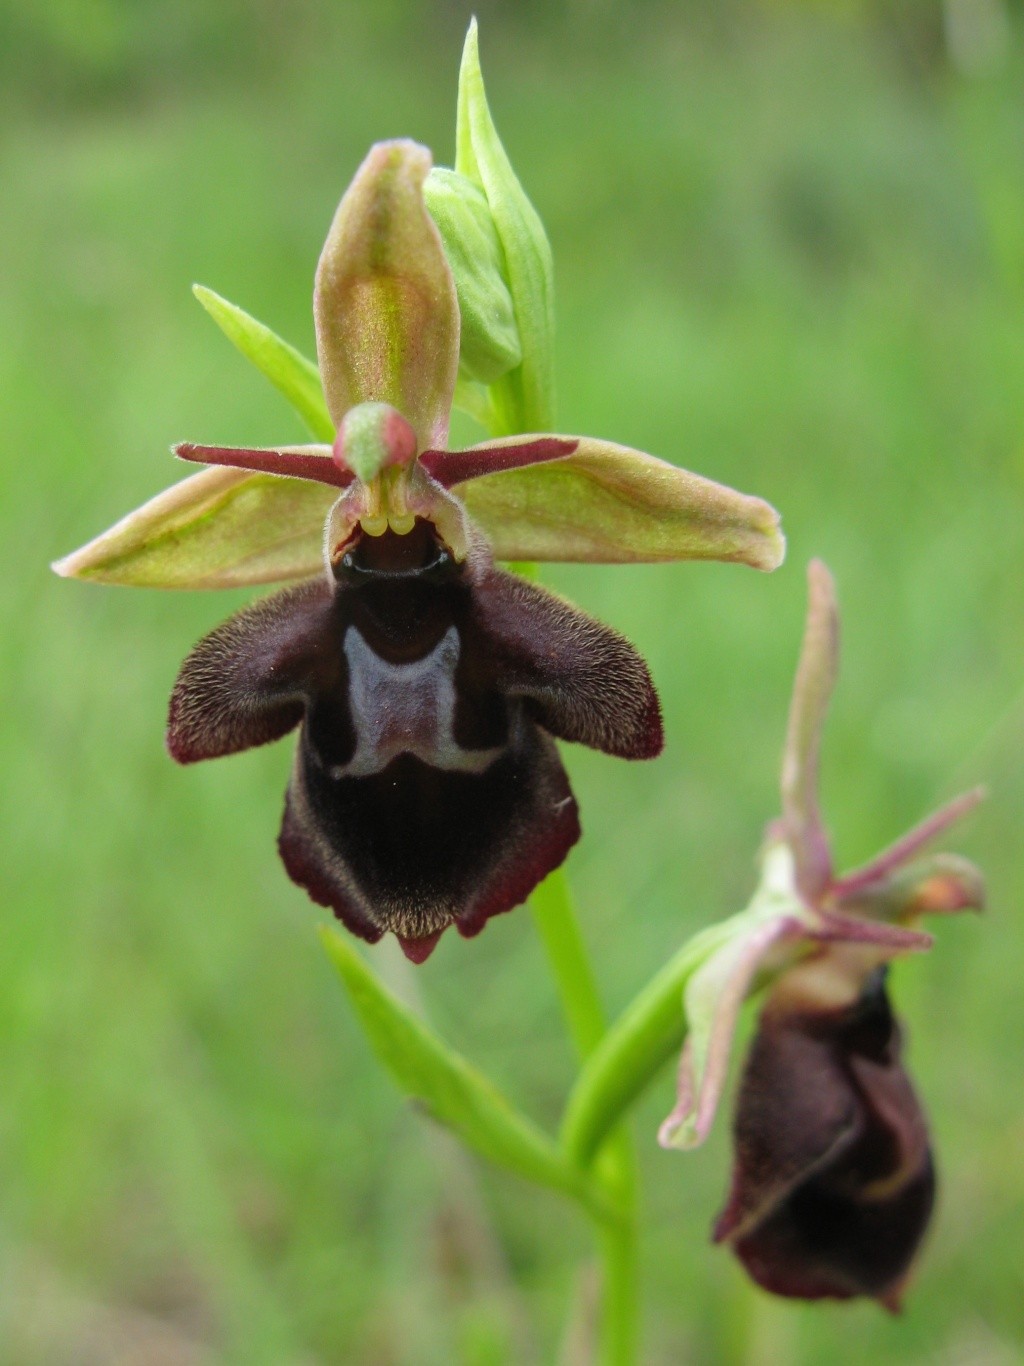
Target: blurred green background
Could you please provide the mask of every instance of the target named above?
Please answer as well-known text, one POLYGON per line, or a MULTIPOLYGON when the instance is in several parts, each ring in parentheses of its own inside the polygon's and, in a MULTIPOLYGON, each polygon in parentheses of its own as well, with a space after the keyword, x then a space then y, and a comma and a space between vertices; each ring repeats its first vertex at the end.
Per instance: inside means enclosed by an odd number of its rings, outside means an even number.
MULTIPOLYGON (((137 593, 57 581, 46 566, 178 476, 166 448, 175 438, 253 444, 302 439, 297 420, 206 319, 188 292, 193 279, 209 284, 312 352, 311 274, 333 207, 371 140, 412 134, 450 164, 457 67, 468 4, 158 0, 3 0, 0 9, 0 430, 2 445, 2 929, 0 933, 0 1361, 5 1366, 522 1363, 553 1361, 589 1231, 554 1198, 463 1160, 400 1101, 371 1058, 313 931, 323 917, 286 879, 273 850, 291 744, 181 771, 163 753, 164 703, 181 657, 245 595, 137 593)), ((790 562, 771 578, 732 566, 548 569, 545 579, 632 636, 648 657, 663 696, 669 747, 650 767, 567 751, 587 833, 568 865, 609 1008, 616 1011, 692 930, 746 902, 763 821, 775 812, 777 765, 812 553, 836 571, 845 618, 844 667, 824 753, 826 809, 842 863, 859 862, 960 786, 988 781, 992 800, 953 843, 988 870, 990 914, 941 925, 936 950, 893 973, 914 1075, 933 1119, 942 1201, 904 1317, 893 1320, 871 1305, 809 1308, 768 1301, 706 1237, 727 1183, 727 1124, 694 1156, 660 1153, 653 1136, 673 1091, 668 1071, 637 1113, 647 1202, 645 1363, 1012 1363, 1024 1360, 1024 956, 1020 817, 1024 800, 1024 48, 1021 10, 1001 1, 719 4, 480 4, 483 65, 499 129, 553 239, 559 287, 560 426, 634 444, 771 499, 784 513, 790 562)), ((544 1121, 554 1123, 573 1065, 529 915, 517 911, 468 944, 450 933, 414 980, 439 1027, 544 1121)), ((384 946, 372 958, 393 977, 396 961, 384 946)))

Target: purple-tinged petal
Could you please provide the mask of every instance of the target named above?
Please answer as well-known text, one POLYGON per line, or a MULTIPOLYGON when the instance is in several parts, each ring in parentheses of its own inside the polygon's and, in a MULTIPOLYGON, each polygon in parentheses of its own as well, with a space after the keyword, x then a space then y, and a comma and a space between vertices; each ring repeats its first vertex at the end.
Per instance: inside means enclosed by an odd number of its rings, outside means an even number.
POLYGON ((808 901, 815 902, 828 885, 832 874, 831 853, 818 802, 820 746, 823 724, 838 672, 839 620, 833 579, 823 563, 814 559, 808 566, 809 601, 803 643, 792 696, 782 767, 781 784, 784 827, 795 860, 797 887, 808 901))
MULTIPOLYGON (((785 545, 776 511, 768 504, 630 448, 586 437, 557 437, 577 444, 575 450, 564 458, 475 477, 458 485, 470 514, 487 535, 497 559, 621 563, 706 559, 742 562, 767 571, 781 564, 785 545)), ((486 444, 493 460, 502 446, 520 446, 551 437, 518 436, 486 444)))
POLYGON ((485 444, 459 450, 428 450, 421 453, 420 462, 430 476, 446 488, 487 475, 560 459, 575 452, 578 444, 577 440, 554 437, 540 437, 511 443, 485 444))
POLYGON ((337 428, 348 410, 363 402, 386 402, 405 415, 416 429, 420 449, 445 445, 458 364, 459 316, 455 288, 438 232, 424 205, 423 184, 431 165, 430 151, 410 141, 375 144, 357 172, 336 213, 317 268, 314 307, 319 365, 329 411, 337 428))
POLYGON ((644 661, 624 637, 537 585, 493 567, 473 587, 473 606, 480 631, 485 635, 500 688, 510 696, 525 698, 531 717, 557 738, 582 744, 619 757, 636 759, 656 757, 664 743, 658 699, 644 661))
POLYGON ((803 990, 794 990, 799 974, 786 974, 769 998, 743 1075, 734 1126, 736 1157, 729 1200, 713 1231, 716 1242, 728 1240, 754 1281, 775 1294, 808 1299, 871 1296, 893 1309, 928 1224, 934 1197, 934 1176, 924 1116, 900 1060, 900 1039, 879 972, 874 974, 846 1004, 815 1009, 803 990))
POLYGON ((180 443, 172 448, 175 455, 186 461, 318 482, 337 488, 346 488, 352 481, 354 476, 338 467, 332 457, 331 447, 322 445, 270 448, 240 448, 180 443))
POLYGON ((871 892, 916 855, 921 849, 974 809, 986 796, 985 788, 979 787, 962 794, 945 805, 928 817, 867 864, 835 880, 831 885, 830 894, 837 901, 851 901, 871 892))
POLYGON ((820 942, 878 947, 888 957, 906 952, 925 951, 932 947, 934 940, 930 934, 882 921, 867 919, 830 910, 821 910, 818 926, 807 929, 808 937, 820 942))
POLYGON ((171 696, 166 740, 170 755, 182 764, 222 756, 277 740, 302 720, 309 683, 330 656, 332 594, 330 586, 322 577, 256 602, 231 618, 199 642, 183 663, 171 696))
POLYGON ((799 941, 807 931, 803 921, 793 916, 780 915, 758 921, 733 937, 697 970, 686 985, 684 1000, 688 1029, 678 1072, 676 1105, 657 1131, 661 1147, 687 1149, 701 1145, 710 1130, 727 1075, 732 1044, 740 1009, 768 955, 788 941, 799 941))
POLYGON ((226 468, 208 468, 165 490, 85 546, 52 566, 59 575, 104 583, 167 588, 220 588, 269 583, 309 576, 323 568, 322 527, 337 491, 321 484, 226 468))

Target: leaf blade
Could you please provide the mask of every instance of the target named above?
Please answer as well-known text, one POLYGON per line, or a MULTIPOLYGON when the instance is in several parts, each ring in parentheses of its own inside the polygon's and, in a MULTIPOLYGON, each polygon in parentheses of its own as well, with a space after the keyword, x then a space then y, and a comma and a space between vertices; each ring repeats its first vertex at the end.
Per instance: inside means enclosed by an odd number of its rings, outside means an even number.
POLYGON ((589 1178, 565 1160, 555 1143, 532 1122, 513 1107, 483 1074, 452 1050, 382 985, 358 951, 335 930, 321 929, 321 939, 342 982, 375 1054, 403 1091, 422 1103, 435 1120, 449 1128, 477 1153, 535 1183, 558 1189, 596 1210, 606 1209, 607 1201, 589 1178))
POLYGON ((318 440, 330 443, 334 438, 334 428, 326 407, 317 366, 266 326, 237 306, 203 285, 193 284, 192 291, 197 300, 239 351, 255 365, 293 407, 309 430, 318 440))

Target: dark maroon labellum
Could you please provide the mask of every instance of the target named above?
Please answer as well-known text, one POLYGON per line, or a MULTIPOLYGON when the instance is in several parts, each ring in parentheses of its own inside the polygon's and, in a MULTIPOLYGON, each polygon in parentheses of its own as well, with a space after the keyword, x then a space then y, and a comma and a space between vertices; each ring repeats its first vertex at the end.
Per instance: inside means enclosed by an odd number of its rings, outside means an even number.
POLYGON ((788 1001, 785 975, 769 999, 743 1076, 734 1127, 736 1153, 731 1193, 714 1231, 715 1241, 728 1240, 754 1281, 775 1294, 806 1299, 872 1296, 895 1311, 901 1290, 929 1221, 934 1201, 935 1179, 925 1119, 900 1059, 900 1037, 880 971, 872 976, 858 1000, 847 1009, 815 1009, 788 1001))
POLYGON ((430 523, 418 521, 410 534, 373 537, 357 530, 334 565, 334 580, 316 579, 259 601, 207 636, 185 661, 172 695, 168 733, 169 752, 182 763, 218 756, 276 739, 301 722, 301 734, 278 847, 287 870, 315 901, 332 908, 350 930, 371 942, 392 931, 410 958, 422 962, 450 923, 467 937, 478 932, 490 916, 515 907, 563 859, 579 835, 578 810, 551 736, 574 740, 622 757, 649 757, 661 751, 662 737, 658 704, 644 663, 624 639, 544 590, 496 568, 481 544, 458 566, 430 523))

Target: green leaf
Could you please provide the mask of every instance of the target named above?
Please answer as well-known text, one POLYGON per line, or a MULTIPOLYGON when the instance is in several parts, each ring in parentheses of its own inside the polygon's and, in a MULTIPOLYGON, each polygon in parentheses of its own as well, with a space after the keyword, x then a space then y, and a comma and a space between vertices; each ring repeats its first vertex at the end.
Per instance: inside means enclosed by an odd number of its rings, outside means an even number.
POLYGON ((429 150, 411 141, 390 141, 372 147, 338 206, 318 263, 314 293, 317 350, 327 407, 338 426, 347 410, 365 402, 385 402, 397 409, 415 428, 421 449, 445 446, 458 365, 459 315, 456 291, 439 233, 424 204, 423 185, 432 165, 429 150))
POLYGON ((542 222, 516 176, 496 130, 489 110, 479 59, 477 24, 474 18, 467 32, 460 71, 456 139, 456 171, 483 189, 502 248, 523 359, 521 365, 497 381, 492 390, 497 415, 503 429, 510 432, 531 428, 541 431, 554 423, 554 279, 552 253, 542 222))
POLYGON ((52 565, 57 574, 103 583, 168 588, 221 588, 273 582, 315 574, 323 570, 322 536, 324 520, 339 491, 315 482, 247 472, 229 467, 215 467, 204 470, 162 492, 76 552, 52 565))
POLYGON ((611 1214, 606 1197, 590 1179, 567 1162, 553 1141, 509 1103, 486 1077, 435 1035, 382 985, 361 955, 340 933, 324 928, 320 937, 342 980, 375 1054, 405 1093, 421 1102, 431 1116, 457 1134, 466 1145, 493 1162, 535 1183, 561 1190, 603 1217, 611 1214))
POLYGON ((520 364, 522 355, 510 292, 504 274, 504 256, 485 195, 472 181, 451 170, 434 167, 423 184, 426 205, 440 233, 456 287, 461 321, 459 364, 459 378, 489 384, 520 364))
POLYGON ((238 307, 202 285, 193 284, 193 294, 239 351, 257 367, 293 406, 311 433, 319 440, 331 443, 334 437, 334 428, 327 410, 316 365, 267 327, 238 307))
MULTIPOLYGON (((617 563, 707 559, 742 562, 767 571, 781 564, 786 546, 776 511, 767 503, 630 448, 591 438, 563 437, 578 444, 571 456, 482 476, 456 485, 454 490, 489 539, 497 560, 575 561, 617 563)), ((482 444, 491 448, 537 439, 526 435, 482 444)))

